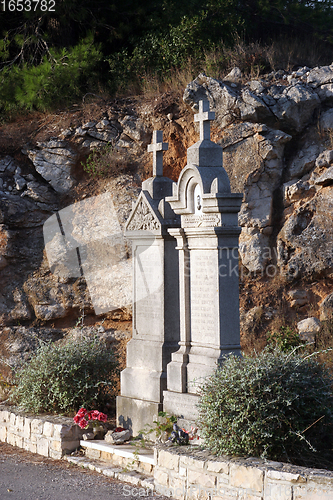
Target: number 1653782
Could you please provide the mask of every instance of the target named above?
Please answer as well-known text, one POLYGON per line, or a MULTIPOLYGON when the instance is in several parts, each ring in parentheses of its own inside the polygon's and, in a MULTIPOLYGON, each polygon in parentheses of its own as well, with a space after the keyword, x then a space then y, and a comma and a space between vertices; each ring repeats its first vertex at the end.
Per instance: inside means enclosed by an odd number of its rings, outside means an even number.
POLYGON ((0 3, 2 11, 8 11, 12 12, 17 11, 17 12, 24 11, 30 11, 55 12, 55 7, 56 3, 55 0, 1 0, 0 3))

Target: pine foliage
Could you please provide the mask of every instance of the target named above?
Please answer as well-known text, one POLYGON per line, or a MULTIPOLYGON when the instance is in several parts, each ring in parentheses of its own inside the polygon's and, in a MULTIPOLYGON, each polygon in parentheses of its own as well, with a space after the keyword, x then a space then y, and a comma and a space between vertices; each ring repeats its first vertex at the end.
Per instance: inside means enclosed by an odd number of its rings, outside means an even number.
MULTIPOLYGON (((93 91, 97 87, 110 91, 114 91, 131 83, 139 82, 147 73, 165 76, 175 70, 186 68, 190 59, 195 62, 197 71, 202 69, 207 52, 222 51, 234 46, 240 38, 247 44, 256 43, 269 44, 278 39, 293 38, 305 42, 321 43, 322 52, 331 53, 333 42, 333 0, 188 0, 184 3, 177 0, 129 0, 122 2, 102 0, 97 3, 91 0, 57 0, 54 12, 38 9, 29 11, 7 10, 0 15, 0 82, 4 92, 0 99, 0 110, 7 112, 12 109, 45 109, 78 99, 89 89, 93 91)), ((8 1, 1 4, 3 10, 8 1)))

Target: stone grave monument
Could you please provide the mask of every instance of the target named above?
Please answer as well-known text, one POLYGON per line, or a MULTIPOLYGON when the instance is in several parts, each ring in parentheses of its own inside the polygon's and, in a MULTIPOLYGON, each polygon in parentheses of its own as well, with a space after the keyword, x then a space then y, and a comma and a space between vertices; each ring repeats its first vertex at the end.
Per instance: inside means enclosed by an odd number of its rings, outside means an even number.
POLYGON ((197 413, 198 387, 204 377, 212 373, 229 353, 240 354, 239 299, 238 255, 238 240, 240 232, 238 225, 238 214, 242 201, 243 194, 231 193, 229 178, 222 165, 222 147, 210 140, 210 121, 215 118, 215 113, 209 111, 209 101, 199 101, 199 112, 194 118, 200 125, 200 140, 187 150, 187 163, 173 189, 173 195, 166 198, 174 212, 181 216, 181 227, 169 228, 169 234, 176 238, 179 256, 180 324, 180 336, 179 349, 172 354, 172 359, 167 368, 167 389, 164 393, 163 409, 169 413, 181 416, 186 420, 193 421, 197 413))
POLYGON ((162 156, 168 145, 163 143, 161 131, 154 131, 153 142, 147 149, 153 153, 153 177, 143 182, 141 192, 126 225, 126 236, 133 242, 133 337, 127 348, 127 367, 121 374, 121 395, 117 399, 117 418, 118 424, 131 429, 136 436, 146 423, 151 424, 160 409, 194 422, 197 414, 198 386, 230 353, 240 354, 238 251, 238 240, 239 236, 238 215, 242 201, 242 194, 231 193, 229 178, 222 165, 222 147, 210 140, 210 122, 216 115, 209 111, 209 103, 202 100, 199 104, 199 112, 194 118, 200 125, 200 140, 188 149, 186 167, 182 170, 177 184, 163 176, 162 156))
POLYGON ((135 436, 147 424, 151 424, 157 418, 158 412, 162 410, 163 392, 167 388, 166 373, 167 364, 171 361, 171 353, 177 349, 180 336, 179 317, 179 274, 178 263, 179 253, 176 249, 176 240, 168 233, 168 229, 178 227, 180 223, 180 219, 171 208, 165 197, 172 194, 172 180, 163 176, 163 152, 169 146, 163 142, 161 131, 154 131, 152 144, 148 146, 148 151, 153 152, 153 176, 143 182, 141 192, 134 206, 126 225, 125 236, 132 241, 133 271, 133 335, 127 346, 127 368, 121 372, 121 395, 117 397, 117 419, 118 425, 130 428, 135 436))

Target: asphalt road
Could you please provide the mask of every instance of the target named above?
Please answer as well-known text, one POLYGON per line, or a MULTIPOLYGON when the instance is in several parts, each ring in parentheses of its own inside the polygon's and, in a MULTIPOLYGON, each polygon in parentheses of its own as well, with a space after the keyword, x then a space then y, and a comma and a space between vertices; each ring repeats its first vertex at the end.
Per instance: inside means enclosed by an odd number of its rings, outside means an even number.
POLYGON ((153 495, 147 490, 109 478, 95 472, 78 467, 63 460, 54 460, 36 455, 0 442, 0 500, 7 500, 115 500, 122 500, 140 498, 166 500, 163 496, 153 495))

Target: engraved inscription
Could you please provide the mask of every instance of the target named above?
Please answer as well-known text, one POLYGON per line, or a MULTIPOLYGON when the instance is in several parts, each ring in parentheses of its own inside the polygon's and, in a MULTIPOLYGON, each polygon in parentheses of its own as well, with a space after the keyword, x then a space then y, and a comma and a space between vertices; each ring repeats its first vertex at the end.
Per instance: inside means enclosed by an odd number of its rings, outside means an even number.
POLYGON ((218 312, 218 277, 216 271, 216 253, 212 252, 192 251, 191 256, 191 338, 193 342, 208 343, 214 343, 216 335, 218 312))
POLYGON ((181 217, 182 221, 182 227, 214 227, 221 226, 221 214, 208 214, 196 215, 193 214, 189 215, 184 215, 181 217))
POLYGON ((134 285, 134 326, 139 336, 142 337, 151 336, 158 337, 162 335, 162 326, 163 322, 161 309, 163 302, 162 297, 163 271, 161 253, 162 251, 160 247, 155 244, 150 246, 141 246, 137 247, 135 254, 134 285))

